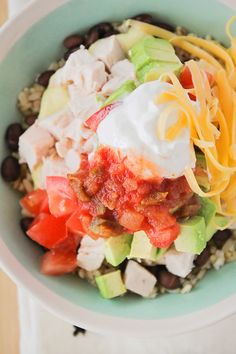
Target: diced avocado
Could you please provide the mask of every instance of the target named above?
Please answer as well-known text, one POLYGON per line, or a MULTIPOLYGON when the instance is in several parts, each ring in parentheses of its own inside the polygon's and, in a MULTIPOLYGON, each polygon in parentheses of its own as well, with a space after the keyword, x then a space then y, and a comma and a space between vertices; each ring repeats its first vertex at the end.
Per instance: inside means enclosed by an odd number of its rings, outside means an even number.
POLYGON ((197 170, 196 168, 195 172, 195 176, 198 183, 201 188, 202 186, 202 189, 206 192, 210 190, 210 184, 208 176, 206 171, 202 170, 197 170))
POLYGON ((132 80, 128 80, 123 84, 110 95, 104 103, 102 107, 104 107, 108 105, 117 100, 122 98, 133 91, 134 89, 135 91, 136 86, 135 82, 132 80))
POLYGON ((176 56, 173 46, 167 41, 163 39, 155 38, 151 36, 146 36, 135 44, 128 52, 130 58, 135 67, 137 71, 151 62, 168 62, 175 63, 180 61, 176 56))
POLYGON ((155 261, 157 256, 157 252, 159 249, 155 247, 151 244, 149 239, 145 232, 143 231, 139 231, 134 233, 133 238, 131 245, 130 255, 126 258, 137 258, 155 261))
POLYGON ((109 299, 119 296, 125 293, 126 291, 123 281, 121 277, 121 273, 120 270, 117 270, 97 277, 95 278, 96 282, 97 285, 101 294, 104 298, 109 299))
POLYGON ((180 223, 180 233, 178 237, 175 241, 175 247, 177 251, 191 253, 195 254, 199 254, 202 252, 206 245, 206 227, 204 218, 201 216, 194 216, 185 221, 180 223))
POLYGON ((174 63, 154 62, 150 62, 150 63, 146 65, 140 69, 136 72, 136 75, 138 79, 141 83, 151 81, 157 80, 162 74, 169 72, 174 72, 176 73, 181 69, 182 65, 179 61, 179 63, 174 63))
POLYGON ((205 221, 206 229, 206 241, 208 242, 214 234, 218 229, 218 227, 216 226, 222 227, 226 226, 228 222, 228 219, 222 215, 216 214, 216 209, 217 211, 216 205, 211 199, 207 198, 200 198, 201 208, 198 213, 198 215, 204 217, 205 221))
POLYGON ((160 76, 162 74, 169 71, 173 72, 177 72, 183 66, 179 59, 176 55, 173 46, 166 40, 157 38, 150 36, 146 36, 135 44, 128 52, 131 62, 135 65, 137 77, 142 82, 154 80, 158 79, 160 76))
POLYGON ((206 226, 210 223, 215 216, 216 212, 216 205, 211 199, 207 198, 200 198, 201 209, 199 210, 198 215, 204 217, 206 226))
POLYGON ((209 191, 210 189, 210 184, 207 172, 207 167, 206 160, 204 155, 198 152, 197 154, 196 152, 196 163, 195 176, 199 185, 206 191, 209 191))
POLYGON ((40 164, 32 171, 31 175, 34 185, 34 189, 36 189, 40 188, 41 176, 42 168, 42 164, 40 164))
POLYGON ((218 225, 220 227, 225 227, 227 225, 228 221, 227 217, 220 215, 217 214, 211 221, 207 226, 206 229, 206 240, 207 242, 211 239, 214 234, 218 229, 218 225))
POLYGON ((206 158, 205 160, 205 155, 199 152, 197 152, 196 155, 196 166, 201 168, 205 170, 207 169, 206 158))
POLYGON ((105 245, 105 257, 107 262, 114 266, 117 266, 124 261, 127 256, 129 255, 131 246, 132 238, 133 236, 130 234, 123 234, 123 235, 112 237, 106 240, 105 245))
POLYGON ((39 119, 42 119, 60 111, 64 109, 69 101, 69 97, 68 92, 66 87, 60 86, 56 86, 54 87, 49 87, 44 93, 42 98, 41 107, 39 115, 39 119))
POLYGON ((145 33, 138 29, 133 27, 131 27, 126 33, 122 33, 117 35, 117 38, 122 48, 125 52, 127 54, 130 48, 133 46, 140 40, 144 37, 147 36, 145 33))
POLYGON ((168 249, 169 248, 159 248, 158 250, 157 248, 156 260, 160 259, 166 252, 168 249))

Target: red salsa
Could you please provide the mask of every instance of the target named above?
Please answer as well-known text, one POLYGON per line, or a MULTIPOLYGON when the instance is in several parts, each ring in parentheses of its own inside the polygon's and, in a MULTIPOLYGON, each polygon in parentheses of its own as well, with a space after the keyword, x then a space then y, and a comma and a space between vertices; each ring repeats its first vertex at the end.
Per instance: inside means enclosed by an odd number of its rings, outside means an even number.
POLYGON ((100 237, 108 237, 117 235, 125 231, 134 232, 140 230, 144 230, 149 237, 152 244, 157 247, 167 247, 177 238, 179 231, 179 227, 175 213, 191 201, 193 194, 184 177, 173 179, 163 179, 159 177, 147 179, 143 179, 134 175, 127 166, 125 157, 121 157, 119 153, 107 147, 102 147, 96 153, 90 163, 86 154, 83 156, 80 170, 75 174, 68 176, 72 188, 75 192, 79 201, 79 212, 80 224, 86 233, 95 238, 100 237))

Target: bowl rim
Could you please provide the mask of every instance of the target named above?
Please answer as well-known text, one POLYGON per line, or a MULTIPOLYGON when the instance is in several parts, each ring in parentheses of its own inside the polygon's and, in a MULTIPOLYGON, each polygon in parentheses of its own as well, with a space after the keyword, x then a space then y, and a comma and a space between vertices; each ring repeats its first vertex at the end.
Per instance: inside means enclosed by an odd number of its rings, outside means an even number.
POLYGON ((2 252, 0 265, 15 282, 17 285, 25 289, 27 293, 31 294, 41 305, 56 316, 68 322, 97 333, 115 334, 124 336, 159 337, 168 337, 185 333, 204 328, 233 315, 236 311, 236 294, 232 295, 226 299, 219 302, 205 309, 186 315, 166 319, 152 320, 142 320, 121 318, 91 311, 78 305, 73 304, 56 294, 31 275, 13 255, 4 243, 0 238, 0 248, 2 252))
MULTIPOLYGON (((118 335, 155 337, 164 336, 166 337, 193 331, 210 325, 232 315, 236 312, 236 293, 212 306, 205 309, 190 314, 166 319, 152 320, 141 320, 124 318, 120 318, 91 311, 80 306, 73 304, 56 294, 31 275, 13 255, 0 237, 0 246, 1 252, 0 261, 0 265, 19 286, 24 288, 29 293, 50 312, 68 322, 90 330, 94 332, 110 334, 115 332, 118 335)), ((4 58, 10 49, 25 33, 31 26, 58 7, 68 2, 68 0, 34 0, 23 8, 23 10, 7 22, 0 30, 0 40, 2 48, 0 55, 0 63, 4 58)), ((235 6, 234 0, 219 0, 225 4, 235 6)))

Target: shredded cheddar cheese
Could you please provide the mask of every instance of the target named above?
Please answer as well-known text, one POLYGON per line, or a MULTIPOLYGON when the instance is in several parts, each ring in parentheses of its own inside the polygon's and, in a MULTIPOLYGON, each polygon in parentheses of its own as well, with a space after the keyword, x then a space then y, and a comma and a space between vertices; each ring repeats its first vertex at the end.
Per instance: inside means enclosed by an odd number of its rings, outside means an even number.
POLYGON ((156 26, 129 19, 129 25, 138 28, 147 34, 168 40, 175 46, 181 48, 200 60, 191 60, 186 63, 192 75, 193 88, 188 90, 183 88, 175 74, 171 73, 165 73, 165 80, 168 76, 173 86, 173 91, 163 93, 155 98, 155 102, 159 104, 168 103, 167 107, 159 117, 157 125, 157 136, 161 139, 175 140, 184 128, 188 127, 190 131, 191 143, 200 149, 205 156, 209 181, 211 187, 208 192, 204 192, 199 186, 193 170, 189 166, 185 172, 185 176, 192 190, 201 197, 211 197, 217 206, 217 212, 230 217, 229 226, 236 218, 236 39, 231 32, 231 28, 236 16, 234 16, 227 22, 226 32, 231 42, 231 46, 228 50, 214 41, 201 38, 192 35, 180 36, 156 26), (205 71, 201 64, 202 60, 208 64, 215 81, 210 85, 205 71), (170 117, 174 109, 178 111, 178 119, 170 126, 170 117), (196 98, 196 104, 190 100, 189 94, 193 94, 196 98))

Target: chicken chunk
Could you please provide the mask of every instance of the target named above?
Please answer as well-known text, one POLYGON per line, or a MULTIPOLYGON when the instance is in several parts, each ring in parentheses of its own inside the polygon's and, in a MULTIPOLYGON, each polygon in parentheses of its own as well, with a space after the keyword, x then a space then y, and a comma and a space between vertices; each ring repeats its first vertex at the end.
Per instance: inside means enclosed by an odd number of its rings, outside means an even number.
POLYGON ((98 269, 99 269, 103 262, 105 255, 105 242, 103 238, 99 238, 96 240, 94 240, 90 237, 86 235, 82 238, 78 252, 77 257, 77 263, 79 267, 88 271, 94 271, 98 269))
POLYGON ((120 44, 115 35, 102 39, 98 41, 91 47, 91 51, 94 56, 98 59, 102 60, 109 69, 116 63, 121 60, 125 58, 125 54, 123 50, 120 45, 120 44))
POLYGON ((136 80, 135 71, 134 65, 127 59, 123 59, 125 60, 118 61, 115 65, 112 66, 111 70, 111 74, 109 77, 109 79, 103 87, 102 89, 102 93, 107 96, 108 96, 123 84, 125 81, 130 80, 136 80))
POLYGON ((36 122, 21 135, 19 141, 19 148, 20 162, 26 162, 28 165, 31 171, 37 164, 41 162, 43 158, 47 156, 49 150, 54 144, 54 139, 50 133, 46 130, 40 127, 37 122, 36 122))
POLYGON ((107 79, 107 74, 105 68, 105 64, 97 59, 89 53, 90 52, 82 47, 80 49, 71 54, 64 67, 59 70, 58 71, 53 79, 53 85, 69 85, 74 83, 79 89, 83 90, 87 93, 91 93, 100 90, 102 86, 103 86, 107 79))
POLYGON ((65 163, 70 172, 70 173, 74 173, 79 169, 81 160, 80 157, 80 153, 77 151, 73 149, 69 149, 65 157, 65 163))
POLYGON ((102 102, 99 101, 96 93, 91 93, 89 94, 75 86, 76 85, 70 85, 69 88, 69 95, 70 99, 69 102, 69 106, 75 118, 79 119, 83 121, 90 117, 91 115, 97 111, 98 111, 101 106, 102 102))
POLYGON ((154 275, 152 274, 147 270, 136 262, 132 260, 130 260, 127 265, 126 268, 124 276, 125 287, 129 290, 140 295, 144 297, 147 297, 151 295, 154 290, 155 285, 157 280, 156 279, 154 275))
POLYGON ((38 125, 42 128, 46 130, 52 135, 53 135, 56 140, 59 140, 63 138, 65 129, 72 122, 74 118, 71 112, 68 109, 63 111, 47 117, 42 119, 38 121, 38 125))
POLYGON ((37 186, 38 184, 39 188, 45 189, 46 187, 46 177, 49 176, 57 176, 66 177, 68 173, 71 173, 70 169, 66 166, 64 159, 61 158, 57 156, 57 157, 50 156, 44 159, 43 160, 43 161, 40 173, 38 176, 37 186))
POLYGON ((180 252, 177 251, 173 249, 169 250, 169 252, 168 250, 164 256, 166 268, 167 268, 169 272, 176 275, 184 278, 185 277, 189 274, 194 266, 194 261, 195 255, 190 253, 180 252))

